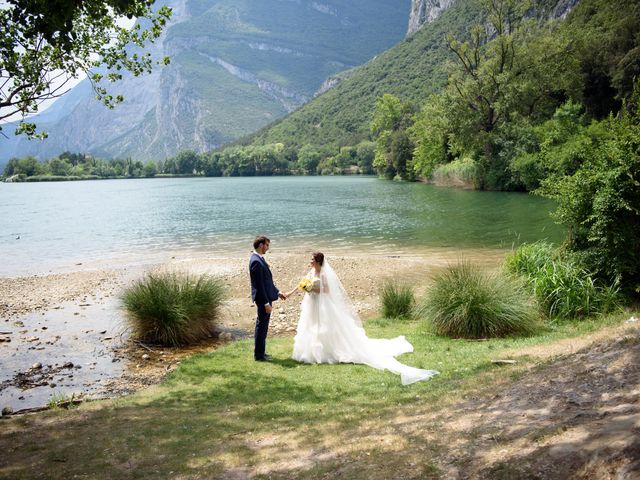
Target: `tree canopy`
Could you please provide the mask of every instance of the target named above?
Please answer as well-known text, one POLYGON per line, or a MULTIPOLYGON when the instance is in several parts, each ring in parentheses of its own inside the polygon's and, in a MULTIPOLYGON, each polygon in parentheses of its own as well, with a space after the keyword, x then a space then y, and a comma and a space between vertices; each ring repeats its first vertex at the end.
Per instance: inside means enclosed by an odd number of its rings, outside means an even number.
MULTIPOLYGON (((154 0, 7 0, 0 10, 0 121, 18 114, 23 118, 16 134, 47 136, 43 133, 37 133, 35 124, 26 121, 26 117, 38 112, 38 107, 43 101, 61 96, 68 90, 68 82, 84 73, 91 79, 97 96, 107 107, 112 108, 124 99, 121 95, 112 95, 100 82, 105 78, 110 82, 120 81, 123 72, 129 71, 135 76, 151 71, 154 61, 150 54, 142 51, 148 44, 158 38, 172 12, 166 5, 156 10, 152 8, 154 0), (149 20, 144 28, 139 20, 131 30, 119 25, 118 20, 123 17, 149 20)), ((169 63, 166 57, 162 62, 169 63)))

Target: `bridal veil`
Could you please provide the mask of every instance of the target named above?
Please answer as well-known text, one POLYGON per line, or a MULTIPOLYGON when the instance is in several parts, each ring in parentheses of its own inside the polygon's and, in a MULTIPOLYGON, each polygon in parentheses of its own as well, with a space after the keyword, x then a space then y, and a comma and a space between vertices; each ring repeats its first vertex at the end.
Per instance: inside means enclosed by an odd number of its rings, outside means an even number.
POLYGON ((309 273, 320 293, 306 293, 301 305, 301 314, 294 343, 293 359, 307 363, 351 363, 364 364, 377 369, 390 371, 401 376, 401 381, 405 385, 428 379, 440 373, 434 370, 425 370, 404 365, 393 357, 413 351, 412 345, 402 336, 391 339, 371 339, 367 337, 358 314, 336 273, 325 259, 318 277, 313 270, 309 273))

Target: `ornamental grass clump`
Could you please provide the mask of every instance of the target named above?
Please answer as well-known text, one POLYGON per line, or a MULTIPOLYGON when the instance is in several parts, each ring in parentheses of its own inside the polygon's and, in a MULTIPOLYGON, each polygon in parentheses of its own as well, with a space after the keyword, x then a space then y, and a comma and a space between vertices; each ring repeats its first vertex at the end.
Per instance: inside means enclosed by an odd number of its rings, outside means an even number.
POLYGON ((449 267, 435 278, 435 283, 428 292, 421 310, 422 315, 427 317, 435 333, 456 338, 486 338, 520 334, 529 334, 535 332, 537 325, 537 312, 531 297, 519 280, 501 273, 487 273, 478 266, 465 262, 449 267))
POLYGON ((382 315, 386 318, 393 318, 404 319, 411 318, 414 312, 415 300, 412 288, 410 286, 391 281, 386 281, 382 287, 380 293, 382 308, 382 315))
POLYGON ((122 297, 122 302, 128 318, 133 338, 150 343, 169 346, 182 346, 192 344, 210 336, 214 329, 220 306, 225 296, 225 288, 220 280, 205 274, 198 277, 187 274, 171 273, 149 273, 126 290, 122 297))
POLYGON ((505 269, 509 272, 522 275, 530 289, 534 294, 542 310, 550 317, 575 318, 613 311, 620 306, 620 292, 617 284, 608 285, 599 280, 583 266, 578 255, 567 253, 562 254, 547 244, 536 243, 522 245, 505 260, 505 269))

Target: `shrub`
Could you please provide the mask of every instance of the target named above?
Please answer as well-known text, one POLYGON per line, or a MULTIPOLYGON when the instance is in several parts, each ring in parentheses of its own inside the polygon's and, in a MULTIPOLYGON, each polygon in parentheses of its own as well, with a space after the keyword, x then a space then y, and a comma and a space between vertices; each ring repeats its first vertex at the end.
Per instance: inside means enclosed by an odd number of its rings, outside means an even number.
POLYGON ((439 165, 433 172, 432 177, 435 184, 446 186, 465 186, 472 187, 478 183, 478 164, 471 158, 465 157, 445 164, 439 165))
POLYGON ((536 243, 522 245, 505 259, 504 266, 509 273, 515 273, 523 275, 529 278, 533 276, 536 272, 550 261, 554 254, 554 247, 550 244, 546 242, 534 242, 536 243))
POLYGON ((640 179, 640 80, 636 86, 631 102, 615 117, 610 117, 589 127, 586 132, 585 148, 578 149, 574 156, 575 169, 567 173, 561 172, 550 176, 543 181, 537 193, 557 201, 558 207, 554 215, 556 219, 567 227, 569 233, 566 245, 573 251, 581 252, 589 270, 608 283, 618 282, 626 294, 638 297, 640 290, 640 250, 637 245, 640 234, 640 198, 638 186, 640 179))
POLYGON ((466 262, 451 266, 435 278, 435 283, 428 293, 422 308, 422 314, 428 317, 435 332, 439 334, 454 337, 478 338, 495 337, 513 334, 529 334, 536 330, 536 311, 530 296, 519 280, 501 273, 488 274, 479 267, 466 262))
POLYGON ((164 345, 175 346, 191 344, 209 336, 214 328, 220 305, 224 298, 225 290, 221 281, 207 275, 196 277, 187 274, 169 273, 149 273, 125 291, 122 297, 122 303, 128 315, 133 337, 142 341, 164 345))
POLYGON ((556 251, 547 243, 524 244, 506 259, 504 265, 507 271, 523 275, 545 313, 550 316, 556 316, 574 318, 599 313, 605 313, 614 309, 619 305, 619 290, 616 284, 606 285, 596 279, 594 275, 583 266, 579 256, 572 254, 561 254, 556 251))
POLYGON ((413 315, 413 311, 415 302, 413 291, 411 287, 406 285, 401 285, 397 283, 389 281, 383 285, 380 292, 382 307, 382 313, 385 318, 409 318, 413 315))

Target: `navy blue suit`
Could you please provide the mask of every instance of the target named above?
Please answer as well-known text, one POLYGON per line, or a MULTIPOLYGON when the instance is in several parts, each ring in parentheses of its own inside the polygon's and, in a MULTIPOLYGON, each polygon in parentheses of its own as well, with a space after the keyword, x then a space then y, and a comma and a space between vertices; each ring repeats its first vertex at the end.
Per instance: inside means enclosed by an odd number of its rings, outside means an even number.
POLYGON ((260 255, 253 253, 250 258, 249 267, 251 282, 252 299, 257 308, 257 315, 255 333, 254 359, 264 359, 266 344, 266 340, 270 318, 270 314, 266 312, 265 306, 278 299, 279 292, 274 284, 271 272, 265 260, 260 255))

